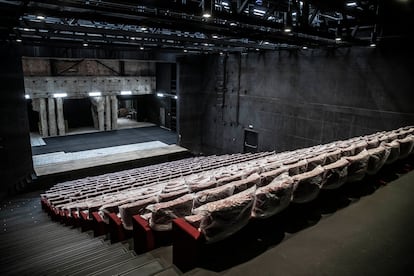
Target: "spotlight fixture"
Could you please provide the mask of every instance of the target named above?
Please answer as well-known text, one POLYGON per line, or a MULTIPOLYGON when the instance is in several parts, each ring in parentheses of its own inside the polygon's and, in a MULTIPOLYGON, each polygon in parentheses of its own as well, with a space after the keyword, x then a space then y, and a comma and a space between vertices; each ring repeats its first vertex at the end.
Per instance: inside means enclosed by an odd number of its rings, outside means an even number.
POLYGON ((142 46, 140 46, 140 50, 144 50, 144 47, 142 46))
POLYGON ((30 95, 26 94, 25 95, 25 99, 30 99, 30 95))
POLYGON ((343 39, 340 37, 336 37, 335 40, 337 41, 341 41, 343 39))
POLYGON ((186 49, 184 49, 183 52, 187 53, 189 51, 186 49))
POLYGON ((178 98, 178 96, 175 95, 174 98, 176 101, 178 98))
POLYGON ((90 97, 96 97, 101 96, 101 92, 90 92, 88 93, 90 97))
POLYGON ((164 94, 162 93, 157 93, 157 97, 164 97, 164 94))
POLYGON ((376 27, 375 25, 374 30, 371 34, 370 45, 370 47, 376 47, 377 38, 376 27))
POLYGON ((303 50, 307 50, 309 48, 307 46, 303 46, 302 48, 303 50))
POLYGON ((216 35, 212 35, 212 38, 217 39, 219 37, 216 35))
POLYGON ((54 93, 53 96, 55 98, 62 98, 67 97, 67 93, 54 93))
POLYGON ((41 15, 37 15, 36 18, 40 20, 44 20, 45 18, 45 16, 41 15))
POLYGON ((346 6, 349 7, 356 7, 357 5, 357 3, 355 2, 350 2, 346 3, 346 6))
POLYGON ((15 41, 19 43, 23 42, 22 41, 21 39, 16 39, 15 41))
POLYGON ((85 47, 89 46, 88 45, 88 43, 83 43, 82 45, 85 47))
POLYGON ((132 91, 127 90, 129 91, 121 91, 120 94, 123 95, 132 95, 132 91))
POLYGON ((289 6, 289 11, 285 13, 284 24, 284 32, 289 33, 292 31, 292 15, 290 11, 290 7, 289 6))
POLYGON ((208 1, 204 0, 203 2, 202 0, 202 17, 206 19, 210 18, 212 15, 213 2, 212 0, 208 1))

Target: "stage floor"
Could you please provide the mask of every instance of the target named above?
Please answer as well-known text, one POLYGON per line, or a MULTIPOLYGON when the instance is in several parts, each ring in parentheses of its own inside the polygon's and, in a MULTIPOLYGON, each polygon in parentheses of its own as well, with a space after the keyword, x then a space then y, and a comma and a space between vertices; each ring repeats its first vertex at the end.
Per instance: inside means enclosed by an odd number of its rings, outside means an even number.
POLYGON ((41 176, 59 174, 96 167, 109 166, 113 164, 124 163, 141 159, 150 159, 148 158, 188 153, 187 149, 181 147, 176 144, 176 133, 154 126, 146 127, 134 128, 112 131, 81 134, 59 137, 44 138, 45 145, 40 145, 32 147, 34 169, 37 176, 41 176))

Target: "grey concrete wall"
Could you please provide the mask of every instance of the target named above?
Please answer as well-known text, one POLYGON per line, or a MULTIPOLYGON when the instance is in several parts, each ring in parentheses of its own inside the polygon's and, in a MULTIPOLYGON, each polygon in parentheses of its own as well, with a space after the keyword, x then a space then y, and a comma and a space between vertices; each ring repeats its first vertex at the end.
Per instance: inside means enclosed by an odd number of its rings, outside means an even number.
POLYGON ((151 62, 132 60, 122 60, 100 59, 93 60, 89 59, 58 59, 25 57, 23 60, 23 69, 25 76, 155 76, 155 62, 151 62))
MULTIPOLYGON (((308 146, 398 127, 414 123, 414 82, 412 78, 412 70, 414 63, 413 55, 408 52, 365 48, 339 49, 331 53, 325 50, 313 50, 294 52, 255 53, 246 55, 230 55, 225 63, 224 76, 218 75, 223 57, 216 56, 203 64, 201 83, 205 83, 198 91, 202 97, 193 96, 180 110, 182 117, 189 118, 192 106, 197 109, 194 122, 186 124, 187 129, 196 124, 195 129, 201 128, 202 133, 194 138, 190 144, 198 144, 202 151, 210 153, 239 152, 243 150, 243 141, 244 131, 250 124, 259 134, 259 149, 280 151, 308 146), (220 93, 220 78, 225 80, 223 94, 220 93), (223 104, 218 103, 222 96, 223 104), (202 114, 197 113, 202 110, 202 114)), ((191 79, 191 69, 187 68, 184 80, 191 79)), ((193 94, 197 94, 197 87, 192 87, 193 94)), ((183 141, 191 138, 182 136, 183 141)))
POLYGON ((90 77, 81 76, 75 77, 74 76, 68 77, 52 77, 48 76, 40 77, 31 77, 27 76, 25 79, 25 86, 26 94, 30 95, 31 98, 38 98, 51 96, 55 93, 67 93, 69 97, 77 98, 88 97, 88 93, 97 91, 102 93, 102 95, 119 95, 121 91, 126 90, 131 91, 133 95, 150 94, 155 93, 155 76, 139 76, 131 77, 122 76, 116 77, 112 76, 104 77, 101 76, 97 77, 88 76, 90 77))
POLYGON ((1 99, 0 102, 0 199, 7 194, 16 192, 16 189, 24 188, 18 183, 24 183, 24 179, 30 176, 33 170, 28 121, 27 118, 27 105, 24 96, 24 85, 21 58, 18 49, 11 45, 0 46, 0 58, 1 62, 0 69, 0 81, 2 84, 0 90, 1 99))

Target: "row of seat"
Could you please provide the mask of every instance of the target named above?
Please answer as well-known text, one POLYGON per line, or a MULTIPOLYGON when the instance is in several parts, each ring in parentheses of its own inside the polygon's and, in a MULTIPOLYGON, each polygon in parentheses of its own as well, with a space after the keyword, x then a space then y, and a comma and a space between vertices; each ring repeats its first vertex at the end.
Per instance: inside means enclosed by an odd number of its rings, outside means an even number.
POLYGON ((59 183, 41 195, 50 205, 59 209, 66 208, 68 204, 72 206, 68 209, 75 208, 95 198, 99 201, 105 201, 105 198, 112 197, 116 198, 118 195, 134 193, 137 190, 161 183, 171 179, 188 175, 214 168, 257 158, 270 154, 266 152, 265 153, 249 154, 239 154, 216 156, 190 158, 182 160, 150 166, 92 177, 59 183))
MULTIPOLYGON (((208 242, 218 241, 234 233, 246 225, 251 218, 263 219, 274 215, 287 207, 291 202, 302 203, 315 199, 321 189, 335 189, 346 183, 360 180, 367 174, 376 174, 384 164, 390 164, 413 153, 414 141, 414 127, 405 127, 393 131, 379 132, 374 134, 307 148, 275 154, 269 153, 254 155, 244 159, 242 155, 238 155, 237 163, 218 167, 212 166, 207 170, 149 183, 131 189, 85 199, 79 199, 59 205, 45 195, 42 200, 44 206, 59 216, 74 219, 94 220, 101 228, 111 232, 119 240, 133 229, 136 248, 145 242, 147 250, 152 248, 149 244, 155 245, 155 241, 148 241, 148 236, 154 237, 152 231, 158 232, 171 230, 174 219, 178 219, 182 225, 192 228, 208 242), (144 239, 135 233, 143 233, 144 239)), ((101 234, 106 231, 96 231, 101 234)))

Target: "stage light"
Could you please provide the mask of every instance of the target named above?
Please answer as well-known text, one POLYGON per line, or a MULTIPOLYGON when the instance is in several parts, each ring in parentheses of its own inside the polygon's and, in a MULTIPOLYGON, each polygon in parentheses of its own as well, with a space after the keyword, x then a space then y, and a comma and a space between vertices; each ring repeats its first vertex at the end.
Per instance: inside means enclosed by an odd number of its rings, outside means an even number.
POLYGON ((132 91, 121 91, 121 93, 120 91, 121 95, 132 95, 132 91))
POLYGON ((67 97, 67 93, 54 93, 53 96, 55 98, 60 98, 67 97))
POLYGON ((101 92, 90 92, 88 93, 90 97, 94 97, 101 96, 101 92))

